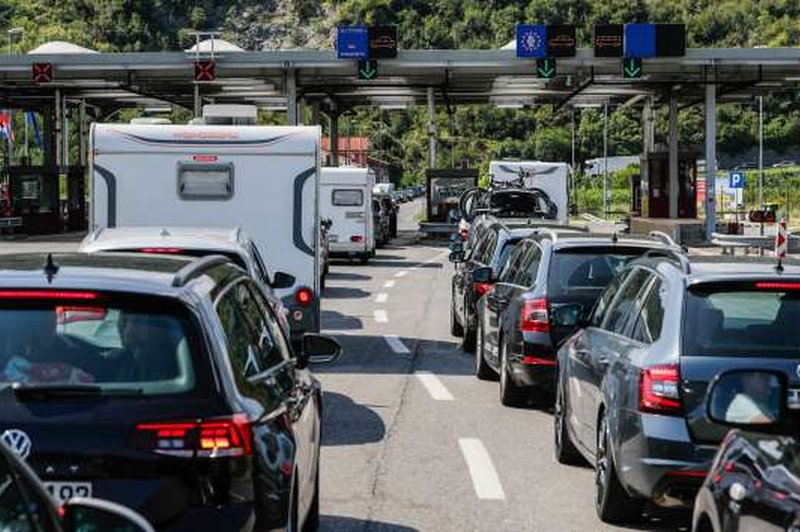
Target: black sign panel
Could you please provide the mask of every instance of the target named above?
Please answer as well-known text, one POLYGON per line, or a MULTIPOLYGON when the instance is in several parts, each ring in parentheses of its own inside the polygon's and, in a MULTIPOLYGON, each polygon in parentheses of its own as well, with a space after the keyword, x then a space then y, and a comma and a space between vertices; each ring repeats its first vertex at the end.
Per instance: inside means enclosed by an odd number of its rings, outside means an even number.
POLYGON ((537 77, 544 79, 553 79, 556 75, 556 60, 552 58, 542 58, 537 60, 537 77))
POLYGON ((376 79, 378 75, 378 62, 375 60, 359 60, 357 67, 358 69, 357 76, 359 80, 368 81, 376 79))
POLYGON ((195 61, 194 68, 194 80, 197 82, 213 82, 216 78, 216 71, 215 62, 212 60, 201 60, 199 61, 195 61))
POLYGON ((686 51, 686 34, 685 25, 681 24, 657 24, 655 33, 656 43, 656 55, 659 57, 681 57, 685 55, 686 51))
POLYGON ((33 82, 38 84, 45 83, 51 83, 53 80, 53 67, 52 63, 34 63, 32 66, 32 76, 33 82))
POLYGON ((625 58, 622 62, 622 74, 624 79, 629 80, 633 80, 641 78, 643 74, 642 62, 642 58, 625 58))
POLYGON ((576 34, 574 25, 548 25, 546 30, 547 38, 547 57, 574 57, 576 53, 576 34))
POLYGON ((595 57, 622 57, 624 48, 623 43, 624 27, 620 24, 603 24, 594 26, 593 45, 595 57))
POLYGON ((368 33, 369 57, 373 59, 391 59, 397 57, 397 26, 369 26, 368 33))

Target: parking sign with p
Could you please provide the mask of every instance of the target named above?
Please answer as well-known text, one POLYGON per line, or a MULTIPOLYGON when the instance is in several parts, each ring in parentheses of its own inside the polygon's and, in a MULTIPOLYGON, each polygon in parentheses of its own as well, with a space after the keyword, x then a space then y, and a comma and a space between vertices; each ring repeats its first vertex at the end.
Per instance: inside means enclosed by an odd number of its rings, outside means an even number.
POLYGON ((739 189, 744 188, 745 180, 745 176, 743 172, 729 172, 729 188, 735 189, 739 189))

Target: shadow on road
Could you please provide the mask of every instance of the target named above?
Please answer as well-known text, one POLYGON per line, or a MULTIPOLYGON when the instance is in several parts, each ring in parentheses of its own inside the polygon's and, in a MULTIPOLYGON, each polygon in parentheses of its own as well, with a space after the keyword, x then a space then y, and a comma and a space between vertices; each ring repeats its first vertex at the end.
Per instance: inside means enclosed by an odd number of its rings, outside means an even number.
POLYGON ((323 297, 331 299, 357 299, 370 297, 370 293, 360 288, 340 287, 333 287, 327 286, 323 293, 323 297))
POLYGON ((326 391, 323 398, 324 410, 324 427, 322 439, 322 446, 329 446, 358 445, 379 442, 384 438, 386 430, 382 418, 367 405, 355 403, 351 398, 341 394, 326 391))
POLYGON ((360 318, 344 314, 338 311, 326 310, 322 310, 321 315, 322 329, 327 330, 339 331, 344 330, 360 330, 364 328, 363 323, 360 318))
POLYGON ((379 267, 402 268, 416 268, 439 269, 443 269, 443 263, 439 262, 422 263, 413 261, 401 260, 401 261, 374 259, 369 264, 370 267, 379 267))
POLYGON ((322 515, 320 519, 319 531, 325 531, 348 532, 417 532, 417 529, 412 528, 400 525, 374 521, 369 521, 346 517, 322 515))
POLYGON ((330 280, 355 281, 368 281, 372 279, 371 276, 359 273, 347 272, 343 272, 332 270, 327 275, 327 279, 330 280))

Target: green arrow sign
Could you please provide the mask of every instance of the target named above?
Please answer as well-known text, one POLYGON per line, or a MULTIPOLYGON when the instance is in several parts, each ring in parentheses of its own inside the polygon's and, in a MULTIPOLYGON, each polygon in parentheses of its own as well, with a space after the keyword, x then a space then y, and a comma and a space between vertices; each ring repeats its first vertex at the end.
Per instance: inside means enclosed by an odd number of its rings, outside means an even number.
POLYGON ((622 66, 623 78, 631 80, 641 78, 643 74, 642 63, 641 58, 625 58, 622 62, 622 66))
POLYGON ((540 59, 537 59, 537 68, 536 70, 538 78, 550 79, 555 77, 556 73, 556 60, 551 58, 544 58, 540 59))
POLYGON ((378 75, 378 70, 377 61, 373 60, 358 60, 358 79, 367 81, 376 79, 378 75))

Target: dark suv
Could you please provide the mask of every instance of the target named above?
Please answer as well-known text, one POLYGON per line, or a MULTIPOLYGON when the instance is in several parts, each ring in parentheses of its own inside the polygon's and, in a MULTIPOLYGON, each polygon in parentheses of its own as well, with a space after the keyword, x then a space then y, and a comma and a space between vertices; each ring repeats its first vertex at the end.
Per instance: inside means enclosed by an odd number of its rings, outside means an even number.
POLYGON ((480 379, 491 379, 500 376, 500 398, 504 405, 516 405, 526 402, 538 393, 545 399, 551 396, 555 382, 556 351, 563 339, 573 333, 580 320, 594 304, 596 299, 617 272, 629 262, 648 252, 666 252, 675 245, 652 239, 618 238, 614 236, 598 236, 547 229, 539 229, 536 236, 520 242, 500 272, 484 269, 473 270, 473 282, 487 286, 486 296, 477 302, 477 347, 475 357, 475 375, 480 379))
POLYGON ((757 368, 782 372, 793 390, 799 386, 798 357, 800 342, 800 262, 786 260, 781 268, 765 259, 739 260, 727 257, 688 258, 676 254, 672 257, 646 258, 628 265, 601 295, 587 326, 565 342, 558 354, 558 386, 554 422, 556 457, 561 463, 573 461, 579 453, 595 465, 597 514, 606 522, 636 517, 647 499, 667 506, 690 504, 709 469, 716 448, 729 427, 710 420, 706 413, 706 396, 710 380, 725 370, 757 368))
POLYGON ((322 399, 320 385, 306 366, 314 354, 334 359, 340 350, 335 341, 314 334, 304 337, 305 353, 296 357, 268 302, 246 272, 219 255, 196 259, 136 254, 67 254, 50 256, 16 255, 0 257, 0 429, 57 499, 100 496, 137 510, 159 530, 258 530, 315 528, 319 513, 319 461, 322 399))

